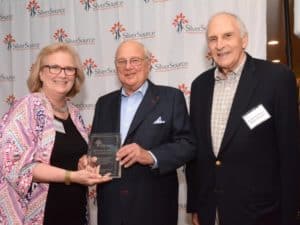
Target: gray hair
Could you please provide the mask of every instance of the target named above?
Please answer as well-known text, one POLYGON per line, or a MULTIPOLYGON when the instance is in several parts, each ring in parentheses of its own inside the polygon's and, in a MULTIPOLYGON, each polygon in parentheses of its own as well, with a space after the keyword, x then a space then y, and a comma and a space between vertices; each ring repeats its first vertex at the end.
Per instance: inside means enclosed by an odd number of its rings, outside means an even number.
POLYGON ((140 45, 144 52, 144 57, 147 59, 151 59, 151 53, 146 47, 144 44, 138 41, 134 40, 126 40, 122 42, 121 42, 117 49, 116 48, 115 55, 115 60, 117 57, 117 55, 120 48, 123 44, 130 42, 137 43, 139 45, 140 45))
MULTIPOLYGON (((219 12, 215 14, 209 19, 208 24, 209 25, 213 19, 217 16, 222 15, 226 15, 234 18, 237 23, 238 26, 240 31, 240 34, 242 38, 248 35, 248 32, 246 27, 244 23, 241 19, 240 17, 235 14, 227 12, 219 12)), ((206 28, 206 36, 207 38, 207 33, 208 31, 206 28)))

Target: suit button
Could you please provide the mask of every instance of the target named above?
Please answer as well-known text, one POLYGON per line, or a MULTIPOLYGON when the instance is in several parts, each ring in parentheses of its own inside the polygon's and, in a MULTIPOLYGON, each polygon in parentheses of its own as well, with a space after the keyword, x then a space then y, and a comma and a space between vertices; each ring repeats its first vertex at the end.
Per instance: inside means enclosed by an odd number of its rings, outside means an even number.
POLYGON ((221 164, 222 164, 220 160, 218 160, 215 162, 216 166, 221 166, 221 164))

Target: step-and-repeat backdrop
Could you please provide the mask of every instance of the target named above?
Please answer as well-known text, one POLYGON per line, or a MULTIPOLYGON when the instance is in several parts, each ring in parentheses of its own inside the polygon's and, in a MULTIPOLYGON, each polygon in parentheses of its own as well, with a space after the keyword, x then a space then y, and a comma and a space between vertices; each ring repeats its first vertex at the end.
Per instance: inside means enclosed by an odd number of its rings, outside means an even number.
MULTIPOLYGON (((66 42, 76 47, 80 54, 85 69, 86 81, 81 93, 72 100, 81 110, 86 124, 90 126, 93 116, 95 102, 98 97, 120 87, 114 66, 114 57, 115 49, 122 40, 135 39, 144 43, 151 52, 152 69, 150 78, 154 83, 171 86, 181 89, 189 103, 190 85, 193 79, 202 72, 211 67, 211 62, 207 57, 207 50, 205 34, 207 21, 212 14, 221 11, 228 11, 239 15, 245 23, 249 32, 249 43, 247 51, 254 56, 260 58, 266 58, 266 0, 228 0, 224 1, 216 0, 9 0, 0 0, 0 116, 6 112, 15 99, 28 93, 26 82, 32 63, 41 48, 53 42, 66 42)), ((178 169, 180 183, 179 210, 179 225, 189 224, 185 209, 186 189, 183 169, 178 169)))

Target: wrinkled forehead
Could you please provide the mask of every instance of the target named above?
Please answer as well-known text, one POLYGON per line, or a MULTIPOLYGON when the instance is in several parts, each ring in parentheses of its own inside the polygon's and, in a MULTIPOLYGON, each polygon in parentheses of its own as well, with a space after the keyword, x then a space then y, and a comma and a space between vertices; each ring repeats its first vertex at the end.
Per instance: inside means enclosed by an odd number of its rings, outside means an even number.
POLYGON ((239 28, 240 29, 236 20, 233 16, 228 15, 224 14, 222 14, 214 17, 210 20, 207 29, 207 35, 208 37, 220 34, 223 34, 231 32, 239 32, 239 28))
POLYGON ((119 47, 116 52, 116 58, 123 58, 140 57, 144 57, 145 55, 145 51, 143 45, 137 42, 133 42, 129 41, 128 42, 122 43, 119 47))

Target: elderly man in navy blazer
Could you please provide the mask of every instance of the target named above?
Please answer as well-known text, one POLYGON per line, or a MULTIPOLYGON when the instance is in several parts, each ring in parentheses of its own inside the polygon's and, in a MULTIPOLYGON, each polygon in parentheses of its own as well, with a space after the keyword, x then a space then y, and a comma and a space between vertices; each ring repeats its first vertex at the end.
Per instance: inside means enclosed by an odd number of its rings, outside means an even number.
POLYGON ((187 209, 192 215, 194 225, 295 225, 300 223, 299 216, 300 173, 299 134, 299 120, 298 116, 296 82, 294 74, 284 66, 253 58, 245 52, 248 40, 247 31, 242 21, 235 15, 227 13, 218 13, 210 19, 207 29, 207 36, 208 48, 216 66, 200 75, 192 82, 190 109, 192 125, 197 141, 197 158, 187 165, 188 197, 187 209))
POLYGON ((151 68, 150 53, 142 44, 136 41, 130 40, 121 43, 116 52, 115 59, 115 65, 122 88, 99 98, 97 102, 92 128, 92 133, 111 132, 121 132, 122 146, 115 155, 122 165, 122 178, 113 180, 106 185, 99 185, 98 190, 98 225, 177 225, 178 209, 178 183, 176 170, 194 157, 195 149, 191 135, 186 103, 182 92, 174 88, 155 85, 147 79, 151 68))

